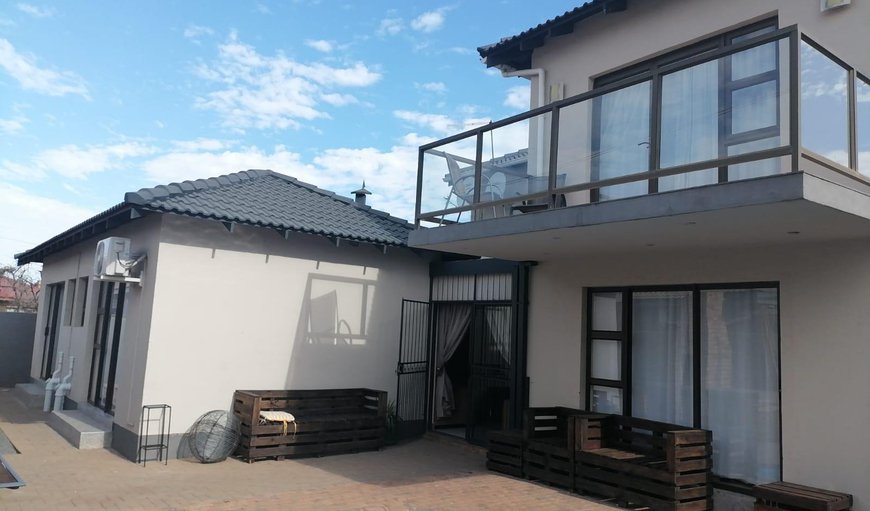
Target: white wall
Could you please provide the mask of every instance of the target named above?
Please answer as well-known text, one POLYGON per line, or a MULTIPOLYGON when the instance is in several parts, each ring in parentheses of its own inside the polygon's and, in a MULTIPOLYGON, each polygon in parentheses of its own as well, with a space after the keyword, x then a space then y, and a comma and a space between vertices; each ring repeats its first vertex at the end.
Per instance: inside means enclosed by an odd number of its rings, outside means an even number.
POLYGON ((424 300, 428 298, 428 262, 407 249, 390 247, 385 255, 380 248, 365 244, 353 247, 343 242, 340 248, 324 237, 295 233, 287 240, 271 229, 238 226, 231 234, 218 222, 165 215, 160 247, 159 283, 155 295, 143 403, 167 403, 173 406, 172 431, 181 434, 202 414, 213 409, 229 410, 234 390, 367 387, 389 391, 394 400, 401 298, 424 300), (339 317, 359 334, 363 289, 368 289, 367 329, 364 344, 345 346, 308 344, 307 312, 312 299, 336 290, 339 317))
POLYGON ((773 281, 780 281, 783 473, 785 480, 853 493, 856 511, 870 510, 870 446, 865 439, 870 417, 870 317, 867 307, 870 295, 870 240, 784 247, 730 249, 676 254, 650 250, 631 254, 585 257, 574 260, 543 262, 531 269, 528 368, 531 406, 558 405, 582 406, 585 393, 582 348, 585 307, 583 295, 585 287, 773 281))
MULTIPOLYGON (((71 326, 65 325, 64 320, 67 313, 65 306, 70 303, 65 296, 61 303, 62 308, 56 342, 58 352, 64 352, 63 376, 68 372, 70 355, 75 356, 76 362, 70 398, 79 403, 86 403, 91 365, 99 284, 93 280, 93 262, 97 242, 111 235, 131 238, 133 252, 137 254, 144 252, 148 255, 143 271, 143 287, 131 286, 130 301, 126 304, 127 314, 125 333, 119 347, 115 396, 115 421, 122 425, 138 417, 142 375, 150 321, 150 303, 153 296, 154 272, 157 262, 158 241, 160 225, 160 215, 148 216, 102 234, 96 237, 49 256, 45 259, 42 272, 43 290, 47 285, 74 279, 87 276, 89 280, 84 325, 79 327, 74 320, 71 326)), ((44 343, 44 330, 47 318, 47 292, 41 292, 31 368, 31 377, 39 379, 44 343)))

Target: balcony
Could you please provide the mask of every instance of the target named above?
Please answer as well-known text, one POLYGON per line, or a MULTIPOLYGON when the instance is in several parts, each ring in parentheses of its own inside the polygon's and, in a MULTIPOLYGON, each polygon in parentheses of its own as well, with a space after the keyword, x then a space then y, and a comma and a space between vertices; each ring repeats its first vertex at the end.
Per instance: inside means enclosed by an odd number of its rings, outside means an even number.
MULTIPOLYGON (((733 43, 693 55, 585 93, 420 147, 417 181, 416 226, 410 242, 414 246, 517 259, 538 259, 542 254, 521 248, 534 232, 560 230, 571 237, 631 245, 632 228, 620 239, 618 223, 646 219, 652 229, 656 219, 679 216, 684 224, 695 225, 694 216, 721 225, 742 217, 736 209, 778 204, 780 208, 741 211, 747 221, 759 214, 783 219, 766 227, 771 233, 800 231, 804 226, 791 217, 850 226, 841 236, 868 235, 870 205, 864 204, 870 194, 870 80, 792 26, 734 39, 733 43), (795 200, 806 208, 786 211, 781 205, 795 200), (847 219, 829 218, 832 208, 851 216, 847 219), (611 224, 606 230, 581 228, 611 224), (854 223, 856 213, 864 222, 854 223)), ((767 235, 762 220, 741 239, 711 236, 718 243, 739 243, 767 235)), ((839 231, 816 226, 821 234, 839 231)), ((662 236, 679 238, 679 234, 661 231, 662 236)))

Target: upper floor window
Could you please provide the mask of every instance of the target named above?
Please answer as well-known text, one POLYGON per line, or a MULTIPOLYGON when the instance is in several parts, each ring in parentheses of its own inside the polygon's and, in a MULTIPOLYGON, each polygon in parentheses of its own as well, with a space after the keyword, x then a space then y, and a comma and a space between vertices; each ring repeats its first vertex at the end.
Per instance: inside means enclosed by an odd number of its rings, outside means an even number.
MULTIPOLYGON (((608 179, 659 168, 663 169, 779 147, 788 143, 784 133, 783 100, 788 97, 786 66, 780 66, 780 61, 787 58, 787 42, 774 41, 748 48, 721 58, 682 68, 680 62, 775 31, 777 23, 775 19, 757 24, 681 49, 645 63, 598 78, 595 83, 597 87, 646 74, 652 76, 649 80, 602 96, 593 107, 592 180, 608 179), (658 140, 653 140, 651 134, 658 132, 658 140)), ((774 159, 707 169, 656 179, 600 188, 593 200, 606 200, 774 174, 781 171, 780 162, 774 159)))

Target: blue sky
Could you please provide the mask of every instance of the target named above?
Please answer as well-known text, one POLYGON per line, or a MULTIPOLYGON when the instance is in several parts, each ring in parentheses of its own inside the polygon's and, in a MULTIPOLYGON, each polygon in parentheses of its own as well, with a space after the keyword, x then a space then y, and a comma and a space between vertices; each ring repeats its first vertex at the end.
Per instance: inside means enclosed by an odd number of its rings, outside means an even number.
POLYGON ((5 2, 0 9, 0 213, 0 262, 121 201, 126 190, 254 168, 270 168, 347 195, 365 178, 373 206, 407 218, 412 215, 417 145, 528 108, 528 80, 503 78, 480 63, 475 48, 519 32, 577 5, 573 2, 550 0, 459 1, 455 3, 303 0, 281 2, 266 0, 223 2, 5 2))

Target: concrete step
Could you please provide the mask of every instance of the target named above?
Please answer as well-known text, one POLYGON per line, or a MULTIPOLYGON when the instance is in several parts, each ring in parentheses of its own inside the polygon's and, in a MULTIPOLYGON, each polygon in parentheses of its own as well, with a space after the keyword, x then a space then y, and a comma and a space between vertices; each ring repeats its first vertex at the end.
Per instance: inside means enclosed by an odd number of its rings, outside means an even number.
POLYGON ((112 433, 112 420, 111 416, 102 417, 87 410, 79 409, 73 410, 53 411, 49 417, 48 424, 64 438, 79 449, 93 449, 106 448, 111 445, 112 433))
POLYGON ((16 384, 14 388, 14 394, 17 400, 22 403, 25 407, 29 408, 42 409, 44 401, 44 384, 41 382, 35 382, 33 383, 24 383, 16 384))

